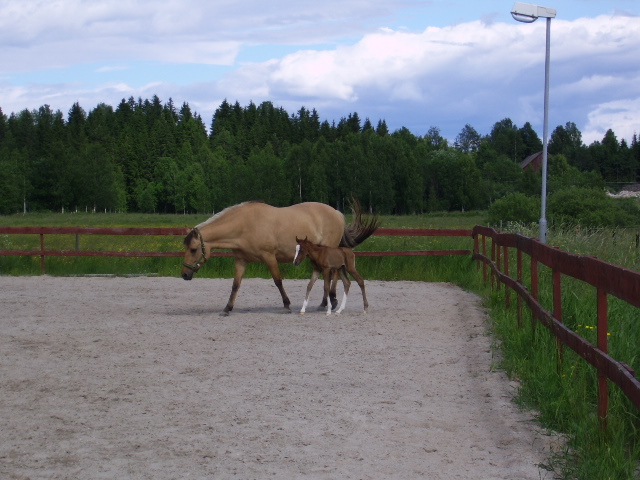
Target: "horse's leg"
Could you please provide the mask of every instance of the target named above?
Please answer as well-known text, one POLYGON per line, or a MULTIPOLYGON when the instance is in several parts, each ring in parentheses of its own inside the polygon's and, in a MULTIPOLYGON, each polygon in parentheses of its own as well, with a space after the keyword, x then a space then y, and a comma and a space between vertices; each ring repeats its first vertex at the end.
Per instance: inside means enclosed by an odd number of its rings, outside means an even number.
POLYGON ((318 277, 320 272, 319 271, 314 269, 310 280, 307 287, 305 299, 301 310, 300 313, 303 314, 305 313, 309 298, 311 290, 316 281, 318 277))
POLYGON ((264 260, 273 278, 274 282, 281 294, 285 311, 287 313, 291 313, 290 306, 290 301, 284 289, 281 276, 276 258, 274 256, 264 260))
POLYGON ((343 266, 338 270, 343 283, 344 291, 342 301, 340 307, 336 312, 336 314, 340 314, 344 309, 346 305, 347 297, 350 287, 351 283, 346 274, 343 266))
POLYGON ((235 258, 234 261, 235 270, 234 277, 231 294, 227 304, 223 311, 223 315, 228 315, 234 307, 235 302, 242 280, 244 274, 246 269, 247 264, 244 260, 239 258, 235 258))
POLYGON ((324 297, 327 303, 327 308, 326 315, 330 317, 332 308, 331 303, 329 300, 331 281, 333 274, 330 268, 326 268, 323 272, 324 282, 324 297))
POLYGON ((347 270, 354 278, 358 284, 361 290, 363 298, 364 309, 364 313, 367 313, 368 305, 365 289, 364 280, 362 276, 360 276, 355 267, 355 256, 353 260, 347 263, 347 270))

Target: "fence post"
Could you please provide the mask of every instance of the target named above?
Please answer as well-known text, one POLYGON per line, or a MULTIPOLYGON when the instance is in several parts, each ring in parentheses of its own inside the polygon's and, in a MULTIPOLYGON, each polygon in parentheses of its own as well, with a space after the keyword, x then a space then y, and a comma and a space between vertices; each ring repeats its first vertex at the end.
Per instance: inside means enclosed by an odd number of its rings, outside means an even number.
MULTIPOLYGON (((496 261, 496 245, 495 238, 492 237, 491 246, 491 260, 494 264, 496 261)), ((494 288, 495 274, 492 268, 491 273, 491 286, 492 290, 494 288)))
MULTIPOLYGON (((517 281, 521 286, 523 282, 522 263, 522 252, 518 246, 517 251, 517 281)), ((522 300, 521 295, 517 295, 517 317, 518 327, 521 328, 522 326, 522 300)))
MULTIPOLYGON (((603 353, 608 353, 608 300, 606 291, 599 288, 597 291, 597 346, 603 353)), ((598 369, 598 414, 601 427, 606 429, 606 420, 608 409, 608 388, 607 379, 601 369, 598 369)))
MULTIPOLYGON (((486 248, 486 235, 482 235, 482 253, 485 258, 487 253, 486 248)), ((486 284, 487 278, 487 266, 486 262, 483 261, 483 280, 486 284)))
MULTIPOLYGON (((497 271, 498 273, 502 272, 501 251, 500 245, 494 243, 495 244, 496 258, 495 262, 496 262, 497 271)), ((501 283, 497 277, 496 275, 496 290, 500 291, 501 287, 501 283)))
MULTIPOLYGON (((479 253, 479 247, 478 234, 473 235, 474 245, 473 253, 476 255, 480 254, 479 253)), ((477 268, 479 271, 480 267, 480 262, 479 258, 476 262, 477 268)))
MULTIPOLYGON (((504 274, 509 277, 509 251, 507 246, 504 246, 504 274)), ((509 287, 505 284, 506 306, 508 309, 510 306, 510 291, 509 287)))
MULTIPOLYGON (((539 290, 538 267, 538 263, 536 259, 531 255, 531 294, 533 298, 536 302, 539 302, 539 290)), ((531 312, 532 318, 532 329, 535 334, 536 323, 537 325, 537 319, 533 313, 533 309, 531 312)))
POLYGON ((40 235, 40 247, 41 253, 40 257, 41 269, 41 274, 44 275, 45 273, 45 265, 44 244, 44 235, 42 232, 40 235))
MULTIPOLYGON (((552 273, 553 283, 553 313, 554 317, 558 322, 562 323, 562 305, 561 282, 561 276, 560 272, 554 269, 552 273)), ((559 358, 558 357, 559 362, 558 367, 559 369, 563 361, 563 350, 564 350, 562 341, 556 336, 556 342, 559 358)))

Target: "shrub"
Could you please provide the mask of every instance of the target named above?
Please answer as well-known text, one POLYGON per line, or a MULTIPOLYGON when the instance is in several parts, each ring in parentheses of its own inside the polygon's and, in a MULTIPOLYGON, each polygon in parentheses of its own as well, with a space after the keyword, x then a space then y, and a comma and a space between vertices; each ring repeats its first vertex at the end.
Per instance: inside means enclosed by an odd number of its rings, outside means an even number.
POLYGON ((601 227, 629 226, 640 223, 640 210, 635 199, 615 199, 608 197, 604 191, 599 189, 579 188, 571 188, 557 192, 549 197, 549 217, 553 222, 558 224, 567 223, 601 227))
POLYGON ((523 223, 529 223, 536 222, 539 217, 540 211, 540 199, 535 197, 529 197, 521 193, 511 193, 500 199, 495 201, 488 209, 488 219, 489 223, 496 224, 502 221, 504 222, 511 221, 523 223))

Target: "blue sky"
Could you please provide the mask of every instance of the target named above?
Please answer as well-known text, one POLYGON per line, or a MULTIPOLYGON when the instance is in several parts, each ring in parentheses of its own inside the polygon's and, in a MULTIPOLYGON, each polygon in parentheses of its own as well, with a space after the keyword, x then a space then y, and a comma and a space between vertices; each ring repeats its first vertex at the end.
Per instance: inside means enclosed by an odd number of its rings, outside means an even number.
MULTIPOLYGON (((224 99, 244 105, 269 100, 293 113, 303 106, 316 109, 323 120, 336 121, 354 112, 374 123, 384 118, 391 130, 405 126, 417 135, 424 135, 431 126, 438 126, 445 137, 453 140, 466 124, 487 135, 494 123, 508 117, 521 127, 527 120, 542 137, 545 29, 544 19, 528 25, 514 21, 510 14, 514 1, 328 0, 323 2, 280 0, 186 0, 89 1, 83 0, 0 0, 0 107, 5 115, 46 104, 66 114, 76 101, 88 112, 101 102, 116 106, 122 98, 159 96, 162 101, 188 102, 209 127, 214 111, 224 99)), ((608 128, 629 142, 634 133, 640 133, 640 3, 636 0, 560 0, 541 4, 558 10, 551 29, 550 129, 573 121, 582 132, 585 144, 601 139, 608 128)))

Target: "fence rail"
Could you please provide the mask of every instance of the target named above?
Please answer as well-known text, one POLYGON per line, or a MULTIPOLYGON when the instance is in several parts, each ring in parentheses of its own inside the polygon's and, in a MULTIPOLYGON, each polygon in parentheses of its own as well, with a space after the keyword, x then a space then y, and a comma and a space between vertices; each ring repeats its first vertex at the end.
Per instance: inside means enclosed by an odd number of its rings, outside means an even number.
POLYGON ((640 273, 623 268, 589 256, 571 254, 549 246, 534 239, 517 234, 505 234, 488 227, 477 226, 473 229, 474 253, 472 258, 483 264, 483 278, 487 282, 487 269, 491 269, 491 282, 502 282, 507 288, 505 299, 507 306, 511 305, 509 288, 518 295, 518 323, 521 324, 521 301, 526 302, 534 317, 552 332, 560 343, 566 345, 597 369, 598 375, 598 414, 601 422, 605 423, 608 407, 608 391, 607 378, 618 386, 636 407, 640 409, 640 382, 635 377, 635 372, 626 365, 608 355, 608 295, 612 295, 636 307, 640 307, 640 273), (564 325, 562 321, 562 291, 561 284, 562 274, 595 286, 597 298, 597 346, 591 343, 564 325), (539 262, 552 270, 553 312, 544 309, 538 300, 539 283, 538 268, 539 262), (522 253, 531 257, 531 293, 522 282, 522 253), (516 279, 510 276, 510 248, 515 249, 517 254, 516 279), (487 257, 487 239, 491 239, 491 254, 487 257))
MULTIPOLYGON (((33 256, 40 257, 41 273, 45 274, 46 266, 45 257, 67 256, 72 257, 88 256, 125 257, 184 257, 184 251, 167 252, 149 251, 101 251, 83 250, 79 249, 80 235, 128 235, 185 236, 185 228, 160 227, 158 228, 148 227, 36 227, 0 227, 0 234, 27 234, 40 235, 40 248, 35 250, 0 250, 0 256, 33 256), (45 235, 76 235, 76 250, 57 250, 45 248, 45 235)), ((373 234, 384 236, 418 236, 441 237, 470 237, 473 230, 467 229, 396 229, 380 228, 373 234)), ((356 256, 425 256, 448 255, 471 255, 471 250, 461 249, 457 250, 386 251, 357 251, 356 256)), ((220 257, 232 257, 232 253, 228 251, 215 251, 210 255, 220 257)))

